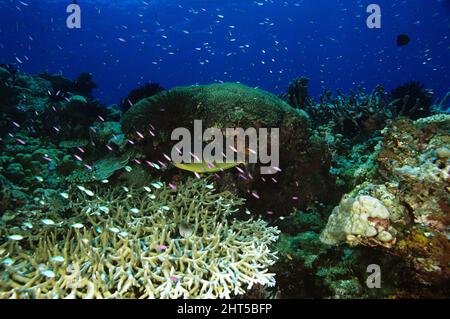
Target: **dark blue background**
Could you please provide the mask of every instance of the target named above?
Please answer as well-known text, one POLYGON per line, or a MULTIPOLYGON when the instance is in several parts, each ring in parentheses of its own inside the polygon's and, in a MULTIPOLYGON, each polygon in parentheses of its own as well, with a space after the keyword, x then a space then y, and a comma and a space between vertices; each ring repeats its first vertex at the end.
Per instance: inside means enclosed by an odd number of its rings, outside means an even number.
POLYGON ((389 90, 407 81, 420 81, 435 91, 437 97, 441 97, 449 90, 450 32, 450 0, 297 0, 247 1, 243 0, 111 1, 97 1, 77 0, 82 9, 82 30, 70 30, 65 26, 67 0, 24 0, 25 5, 16 0, 0 0, 0 63, 13 63, 20 69, 29 73, 60 73, 71 78, 84 71, 92 72, 96 83, 100 86, 94 93, 105 103, 115 103, 131 89, 147 81, 157 81, 167 88, 179 85, 204 84, 216 81, 239 81, 251 86, 258 86, 277 94, 283 91, 293 78, 304 74, 311 78, 310 90, 313 95, 318 95, 326 88, 347 90, 359 84, 371 91, 376 84, 382 84, 389 90), (378 3, 382 9, 382 28, 378 30, 366 28, 366 7, 371 3, 378 3), (396 47, 396 36, 405 32, 413 39, 406 47, 396 47))

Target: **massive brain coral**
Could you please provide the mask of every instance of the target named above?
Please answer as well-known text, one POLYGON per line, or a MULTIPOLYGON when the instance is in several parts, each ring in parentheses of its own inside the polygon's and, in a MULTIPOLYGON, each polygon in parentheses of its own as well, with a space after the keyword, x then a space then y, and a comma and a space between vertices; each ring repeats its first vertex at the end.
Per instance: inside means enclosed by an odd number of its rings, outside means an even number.
POLYGON ((0 247, 1 269, 0 298, 227 298, 244 293, 255 285, 275 285, 274 274, 268 273, 268 269, 277 259, 276 254, 269 249, 278 236, 279 231, 262 220, 240 221, 229 217, 244 201, 227 192, 217 193, 208 181, 189 179, 183 184, 167 186, 159 181, 141 189, 133 189, 121 186, 108 190, 91 190, 82 186, 71 189, 68 196, 74 213, 71 219, 51 220, 45 219, 30 230, 13 232, 9 229, 0 229, 0 238, 7 239, 0 247))

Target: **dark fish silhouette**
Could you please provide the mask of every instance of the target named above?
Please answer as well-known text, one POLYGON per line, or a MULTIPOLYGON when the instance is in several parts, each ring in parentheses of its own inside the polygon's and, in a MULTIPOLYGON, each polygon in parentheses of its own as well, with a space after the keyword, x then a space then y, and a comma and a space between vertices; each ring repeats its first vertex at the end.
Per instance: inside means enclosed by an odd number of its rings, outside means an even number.
POLYGON ((402 34, 397 37, 397 45, 400 46, 404 46, 408 44, 411 40, 409 36, 405 34, 402 34))

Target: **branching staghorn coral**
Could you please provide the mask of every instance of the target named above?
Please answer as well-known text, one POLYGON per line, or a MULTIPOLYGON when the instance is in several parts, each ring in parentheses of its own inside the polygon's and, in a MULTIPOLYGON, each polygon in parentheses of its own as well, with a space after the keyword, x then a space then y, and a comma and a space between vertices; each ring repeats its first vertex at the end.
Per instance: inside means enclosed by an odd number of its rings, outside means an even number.
POLYGON ((58 222, 45 220, 41 228, 13 234, 4 229, 0 234, 9 239, 0 246, 1 269, 0 298, 229 298, 243 293, 257 284, 274 285, 274 274, 268 273, 266 269, 276 261, 276 254, 270 251, 270 244, 277 239, 279 231, 262 220, 239 221, 228 217, 244 202, 227 192, 214 194, 213 186, 206 181, 190 179, 184 184, 178 185, 176 190, 158 182, 142 189, 129 189, 122 187, 105 190, 92 191, 82 186, 76 187, 69 192, 74 218, 58 222))

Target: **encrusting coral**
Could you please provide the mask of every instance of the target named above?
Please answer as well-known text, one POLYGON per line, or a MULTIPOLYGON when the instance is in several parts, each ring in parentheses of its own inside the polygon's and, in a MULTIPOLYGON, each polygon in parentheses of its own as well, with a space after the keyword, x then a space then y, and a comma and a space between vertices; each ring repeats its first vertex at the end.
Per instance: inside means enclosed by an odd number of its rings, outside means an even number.
POLYGON ((1 269, 0 298, 227 298, 244 293, 255 285, 275 285, 274 274, 268 273, 268 269, 277 259, 276 254, 270 250, 270 246, 278 237, 279 231, 262 220, 241 221, 229 218, 244 201, 227 192, 215 193, 213 185, 204 180, 189 179, 186 183, 169 187, 158 181, 142 189, 129 189, 123 186, 107 190, 98 189, 95 193, 83 186, 73 187, 67 196, 73 213, 70 219, 43 219, 40 226, 12 233, 12 229, 0 228, 0 238, 8 240, 0 246, 1 269))

